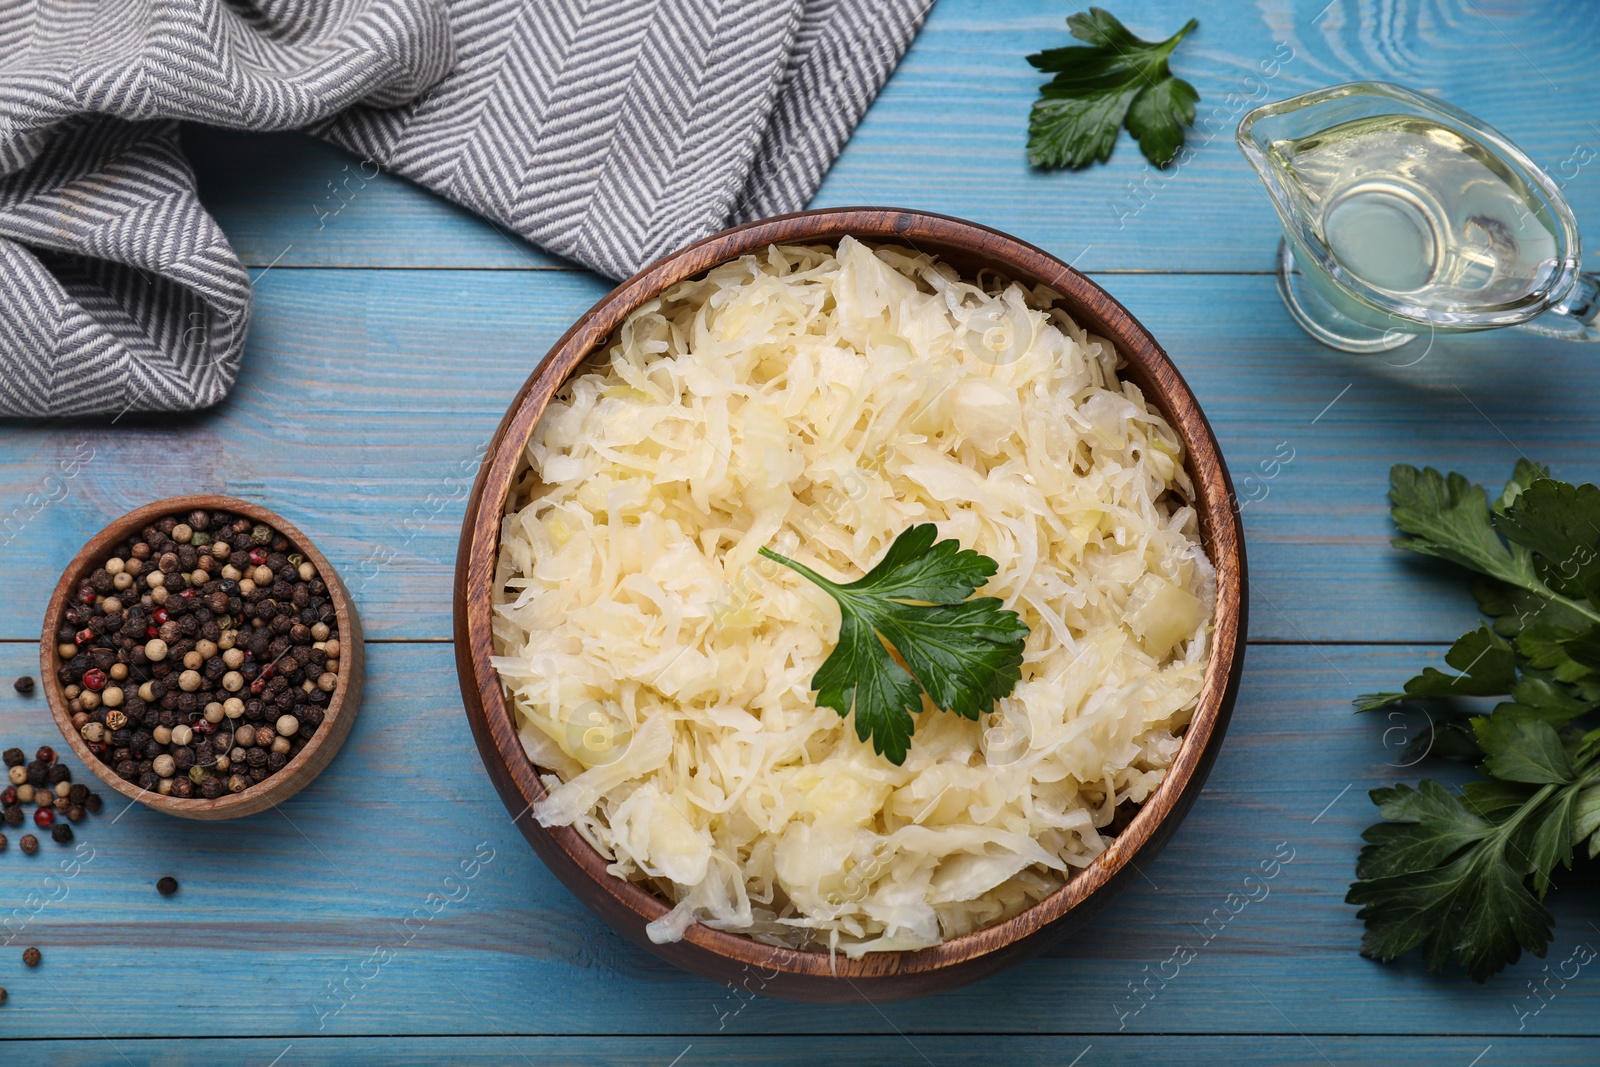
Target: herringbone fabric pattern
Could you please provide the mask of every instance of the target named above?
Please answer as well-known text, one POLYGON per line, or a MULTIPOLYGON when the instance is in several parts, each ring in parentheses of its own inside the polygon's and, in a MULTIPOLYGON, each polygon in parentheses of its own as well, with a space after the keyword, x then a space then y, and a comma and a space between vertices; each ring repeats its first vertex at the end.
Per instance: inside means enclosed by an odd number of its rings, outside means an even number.
POLYGON ((237 375, 249 313, 249 277, 194 192, 193 175, 177 147, 175 119, 260 130, 305 127, 556 252, 613 277, 623 277, 674 248, 731 223, 803 206, 916 32, 931 0, 0 0, 0 415, 108 414, 202 408, 222 400, 237 375))

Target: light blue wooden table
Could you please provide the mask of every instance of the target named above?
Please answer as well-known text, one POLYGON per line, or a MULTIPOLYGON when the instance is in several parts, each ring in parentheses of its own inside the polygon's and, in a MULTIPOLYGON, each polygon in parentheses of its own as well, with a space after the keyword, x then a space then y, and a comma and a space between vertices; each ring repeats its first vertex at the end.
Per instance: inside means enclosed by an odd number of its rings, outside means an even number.
MULTIPOLYGON (((353 588, 370 636, 367 701, 343 753, 315 784, 279 810, 223 825, 188 824, 116 803, 78 829, 92 856, 74 875, 51 878, 66 850, 1 854, 0 1060, 17 1063, 507 1063, 1240 1064, 1592 1064, 1600 1061, 1600 971, 1586 970, 1531 1014, 1545 962, 1527 959, 1487 985, 1361 960, 1354 909, 1342 903, 1374 786, 1407 778, 1379 720, 1350 714, 1353 694, 1396 685, 1474 623, 1474 608, 1455 577, 1390 549, 1384 492, 1391 462, 1432 463, 1493 483, 1524 453, 1574 481, 1600 477, 1596 352, 1504 332, 1436 346, 1425 356, 1350 357, 1319 348, 1287 321, 1270 275, 1277 223, 1231 141, 1236 118, 1253 103, 1359 77, 1381 77, 1438 93, 1503 129, 1563 181, 1581 223, 1600 232, 1600 20, 1593 4, 1500 0, 1166 1, 1116 7, 1146 37, 1201 17, 1176 62, 1202 95, 1193 163, 1170 175, 1150 171, 1125 136, 1110 165, 1074 175, 1030 173, 1022 155, 1028 104, 1039 81, 1022 56, 1065 40, 1066 4, 1008 0, 939 0, 926 28, 825 183, 816 205, 891 204, 962 215, 1021 235, 1088 270, 1154 331, 1197 391, 1239 480, 1285 444, 1295 455, 1245 512, 1252 579, 1251 646, 1233 725, 1204 795, 1146 879, 1055 952, 977 986, 921 1002, 824 1008, 736 996, 657 962, 602 927, 531 855, 487 781, 462 715, 449 645, 452 561, 469 475, 508 398, 567 324, 609 287, 423 192, 304 136, 187 132, 206 201, 254 272, 257 304, 243 374, 231 399, 202 417, 0 426, 0 511, 24 517, 0 534, 0 676, 31 672, 46 592, 79 544, 114 515, 160 495, 216 490, 267 503, 314 536, 353 588), (1206 927, 1248 871, 1275 854, 1292 855, 1263 900, 1206 927), (91 456, 62 498, 36 510, 23 504, 64 457, 91 456), (1131 994, 1182 942, 1198 955, 1145 1002, 1131 994), (184 887, 167 900, 152 885, 169 873, 184 887), (43 966, 23 968, 22 946, 42 948, 43 966), (476 877, 446 883, 468 861, 476 877)), ((1600 940, 1593 866, 1560 878, 1551 965, 1600 940)), ((0 745, 59 741, 41 700, 17 698, 0 688, 0 745)))

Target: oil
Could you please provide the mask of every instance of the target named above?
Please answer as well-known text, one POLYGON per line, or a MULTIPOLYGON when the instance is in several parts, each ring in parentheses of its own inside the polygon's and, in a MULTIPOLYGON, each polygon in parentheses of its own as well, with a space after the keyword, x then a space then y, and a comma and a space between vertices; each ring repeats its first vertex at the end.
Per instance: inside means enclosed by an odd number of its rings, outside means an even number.
POLYGON ((1358 118, 1302 138, 1273 141, 1268 148, 1269 159, 1289 178, 1284 183, 1314 232, 1343 271, 1379 293, 1423 309, 1444 312, 1519 304, 1546 288, 1560 268, 1557 229, 1536 193, 1489 147, 1458 130, 1423 116, 1395 114, 1358 118))

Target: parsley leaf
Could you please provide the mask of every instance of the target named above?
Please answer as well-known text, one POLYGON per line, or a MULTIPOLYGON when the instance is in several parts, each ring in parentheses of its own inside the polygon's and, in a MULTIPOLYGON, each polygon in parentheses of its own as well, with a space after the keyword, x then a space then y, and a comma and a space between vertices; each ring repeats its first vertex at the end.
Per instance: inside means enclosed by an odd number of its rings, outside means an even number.
POLYGON ((1404 692, 1384 692, 1361 695, 1355 702, 1358 711, 1371 711, 1408 699, 1433 697, 1472 696, 1494 696, 1510 693, 1516 681, 1515 653, 1511 645, 1485 625, 1458 639, 1445 656, 1446 663, 1463 673, 1456 675, 1448 675, 1430 667, 1406 683, 1404 692))
POLYGON ((1089 45, 1048 49, 1027 57, 1030 65, 1056 76, 1042 87, 1030 115, 1028 157, 1033 166, 1079 168, 1109 159, 1120 127, 1125 123, 1149 162, 1162 169, 1174 160, 1184 141, 1183 127, 1192 125, 1199 96, 1192 85, 1170 74, 1168 59, 1181 40, 1199 25, 1193 18, 1169 39, 1158 43, 1140 40, 1106 10, 1092 7, 1087 14, 1075 13, 1067 19, 1071 34, 1089 45))
POLYGON ((1362 906, 1358 916, 1367 923, 1361 954, 1384 962, 1421 945, 1428 970, 1440 972, 1452 954, 1459 956, 1473 978, 1480 982, 1519 957, 1523 947, 1542 957, 1551 936, 1553 917, 1524 882, 1525 865, 1511 855, 1512 837, 1526 819, 1531 806, 1517 809, 1500 824, 1474 814, 1437 782, 1424 781, 1419 792, 1406 787, 1372 790, 1372 798, 1389 821, 1369 828, 1357 868, 1358 881, 1351 886, 1345 901, 1362 906))
POLYGON ((998 570, 997 562, 952 540, 936 541, 937 528, 932 523, 913 525, 899 535, 884 556, 864 577, 847 584, 834 583, 806 566, 763 547, 759 554, 794 570, 826 591, 839 605, 841 617, 838 643, 811 680, 819 706, 831 707, 845 718, 854 710, 857 737, 898 766, 904 762, 924 692, 935 706, 974 720, 1017 686, 1028 627, 996 597, 968 598, 998 570))
POLYGON ((1398 465, 1391 473, 1392 517, 1405 535, 1397 546, 1452 561, 1483 576, 1472 584, 1481 610, 1494 620, 1457 640, 1445 657, 1454 675, 1427 668, 1400 691, 1358 696, 1357 709, 1372 710, 1403 700, 1506 695, 1488 715, 1459 715, 1414 743, 1415 756, 1481 754, 1480 779, 1454 793, 1436 782, 1372 791, 1385 822, 1369 827, 1347 899, 1367 924, 1362 952, 1384 961, 1420 946, 1428 969, 1438 971, 1454 955, 1479 982, 1518 959, 1524 949, 1543 957, 1554 923, 1542 902, 1557 866, 1571 867, 1575 848, 1583 844, 1591 858, 1600 853, 1600 731, 1572 727, 1600 707, 1600 488, 1555 481, 1539 466, 1523 460, 1497 500, 1459 475, 1398 465))

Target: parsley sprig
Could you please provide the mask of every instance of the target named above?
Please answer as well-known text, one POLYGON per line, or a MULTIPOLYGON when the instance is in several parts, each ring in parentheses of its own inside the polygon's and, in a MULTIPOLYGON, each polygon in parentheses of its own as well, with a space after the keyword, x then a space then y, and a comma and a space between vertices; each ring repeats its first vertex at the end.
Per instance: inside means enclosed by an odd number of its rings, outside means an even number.
POLYGON ((1576 725, 1600 705, 1600 487, 1553 481, 1544 469, 1524 460, 1492 506, 1485 491, 1457 474, 1397 465, 1391 473, 1392 517, 1405 535, 1396 546, 1453 562, 1482 576, 1472 584, 1481 609, 1493 621, 1459 638, 1444 657, 1454 675, 1428 667, 1398 691, 1362 695, 1355 703, 1364 712, 1411 700, 1429 700, 1445 717, 1415 747, 1417 755, 1473 757, 1485 778, 1455 793, 1436 781, 1371 792, 1385 821, 1368 828, 1347 902, 1360 905, 1367 928, 1362 953, 1386 962, 1420 945, 1427 968, 1437 972, 1455 955, 1478 982, 1517 960, 1524 949, 1543 957, 1554 922, 1543 902, 1556 866, 1571 867, 1575 847, 1600 855, 1600 731, 1576 725), (1440 700, 1497 696, 1505 698, 1485 716, 1440 700))
POLYGON ((839 605, 841 616, 838 643, 811 680, 819 706, 831 707, 845 718, 854 710, 857 737, 896 765, 903 765, 924 692, 936 706, 974 720, 1017 685, 1028 627, 996 597, 968 598, 999 570, 997 562, 952 540, 936 541, 937 528, 930 523, 910 526, 897 537, 881 561, 859 580, 845 584, 833 582, 806 566, 763 547, 759 554, 794 570, 826 591, 839 605))
POLYGON ((1067 21, 1071 34, 1089 45, 1048 49, 1026 57, 1035 68, 1056 76, 1041 88, 1030 115, 1028 150, 1030 163, 1042 167, 1080 168, 1109 159, 1120 128, 1125 124, 1148 160, 1158 168, 1169 166, 1184 143, 1184 126, 1192 125, 1199 94, 1191 84, 1172 75, 1167 62, 1181 40, 1199 25, 1191 18, 1176 34, 1159 43, 1142 40, 1102 8, 1090 8, 1089 12, 1072 14, 1067 21))

